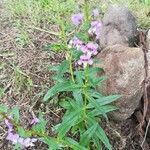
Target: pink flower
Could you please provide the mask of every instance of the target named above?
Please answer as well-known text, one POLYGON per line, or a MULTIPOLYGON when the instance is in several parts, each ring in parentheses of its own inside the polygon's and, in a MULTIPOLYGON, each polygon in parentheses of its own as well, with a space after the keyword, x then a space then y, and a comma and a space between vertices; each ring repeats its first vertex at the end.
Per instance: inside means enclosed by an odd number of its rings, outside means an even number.
POLYGON ((71 41, 70 39, 69 45, 70 49, 72 47, 79 49, 80 49, 80 46, 84 43, 76 37, 74 37, 71 41))
POLYGON ((83 66, 85 69, 88 64, 91 65, 93 64, 93 60, 91 59, 91 55, 85 54, 84 54, 80 56, 80 60, 78 60, 78 64, 80 65, 84 65, 83 66))
POLYGON ((95 34, 96 38, 97 39, 98 39, 100 35, 100 31, 102 27, 102 23, 99 21, 93 21, 92 23, 91 21, 91 26, 88 32, 90 35, 94 36, 95 34))
POLYGON ((15 134, 11 132, 9 132, 6 138, 7 140, 12 141, 13 144, 17 144, 18 143, 19 135, 17 134, 15 134))
POLYGON ((35 146, 34 143, 35 142, 38 140, 34 138, 25 138, 19 137, 19 135, 15 133, 9 132, 6 138, 8 140, 12 142, 12 144, 19 144, 24 147, 30 147, 35 146))
POLYGON ((73 24, 77 26, 81 24, 83 20, 83 14, 80 13, 72 15, 71 19, 73 24))
POLYGON ((35 117, 31 120, 31 123, 29 124, 34 125, 38 123, 39 123, 39 119, 35 117))
POLYGON ((97 53, 98 45, 91 42, 86 45, 86 46, 88 50, 87 54, 88 53, 90 55, 97 55, 98 51, 97 53))
POLYGON ((33 143, 37 141, 38 140, 34 138, 30 139, 32 138, 28 138, 24 139, 24 140, 22 144, 24 147, 32 147, 36 145, 33 143))
MULTIPOLYGON (((23 146, 24 147, 30 147, 34 146, 34 142, 35 142, 38 140, 34 138, 24 138, 20 137, 17 133, 14 133, 13 129, 13 125, 10 123, 8 119, 6 119, 4 120, 6 125, 8 129, 8 134, 6 138, 8 140, 12 142, 12 144, 19 144, 23 146)), ((31 122, 32 125, 38 123, 39 121, 39 119, 37 118, 33 118, 31 122)))
POLYGON ((13 125, 8 121, 10 120, 6 119, 4 121, 8 129, 8 133, 9 132, 13 131, 13 125))

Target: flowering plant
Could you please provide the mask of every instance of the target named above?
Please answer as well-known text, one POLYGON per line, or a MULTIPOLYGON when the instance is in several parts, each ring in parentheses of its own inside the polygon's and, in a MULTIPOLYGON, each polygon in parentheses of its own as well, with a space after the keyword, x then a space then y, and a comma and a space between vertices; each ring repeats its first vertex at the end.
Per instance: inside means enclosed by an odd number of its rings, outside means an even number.
POLYGON ((66 59, 60 65, 51 67, 50 70, 57 72, 53 78, 56 81, 54 86, 49 89, 44 97, 44 101, 47 102, 51 100, 55 96, 62 93, 67 92, 66 96, 59 99, 60 105, 65 111, 64 115, 62 118, 61 122, 52 128, 53 132, 55 133, 55 137, 51 137, 47 134, 46 130, 46 126, 47 122, 40 113, 39 118, 35 117, 31 120, 29 129, 24 129, 19 123, 19 109, 15 108, 9 111, 9 109, 2 105, 0 105, 0 117, 4 122, 8 130, 7 134, 6 139, 10 141, 14 144, 16 149, 21 148, 26 148, 34 146, 36 141, 41 141, 48 145, 49 150, 67 149, 80 150, 86 150, 95 149, 100 150, 104 145, 107 149, 111 150, 112 147, 109 141, 105 132, 100 125, 101 121, 101 117, 104 117, 108 122, 107 113, 116 110, 116 107, 110 104, 112 102, 118 99, 120 97, 117 95, 105 96, 97 92, 96 88, 106 77, 96 75, 103 70, 102 69, 94 66, 94 56, 96 56, 100 50, 97 41, 100 37, 100 32, 102 24, 98 17, 100 12, 96 9, 94 9, 92 14, 89 18, 89 12, 86 2, 84 14, 79 13, 72 15, 71 20, 74 28, 75 34, 71 40, 67 43, 67 38, 64 31, 62 32, 63 42, 63 47, 66 51, 66 59), (92 21, 90 24, 90 19, 92 21))
MULTIPOLYGON (((99 77, 97 74, 102 71, 102 68, 92 66, 94 62, 93 57, 98 54, 99 48, 98 44, 96 42, 100 35, 100 30, 102 26, 101 22, 98 20, 93 20, 90 25, 89 20, 83 18, 89 18, 81 13, 77 13, 70 18, 77 32, 74 37, 70 40, 66 46, 66 59, 59 66, 53 66, 49 69, 56 72, 54 79, 56 82, 54 86, 50 88, 44 98, 44 101, 49 101, 53 97, 63 92, 71 93, 60 100, 60 106, 66 110, 61 122, 53 128, 55 133, 57 134, 57 140, 62 141, 65 145, 61 144, 57 147, 64 147, 71 148, 74 150, 80 149, 84 150, 93 149, 101 149, 103 144, 107 149, 111 150, 112 148, 106 135, 105 132, 100 125, 101 120, 100 117, 102 116, 108 120, 107 113, 116 109, 116 107, 109 104, 119 98, 119 95, 104 96, 96 91, 96 87, 106 78, 102 76, 99 77), (70 75, 69 77, 65 74, 70 75)), ((98 10, 93 10, 93 17, 97 19, 98 10)))

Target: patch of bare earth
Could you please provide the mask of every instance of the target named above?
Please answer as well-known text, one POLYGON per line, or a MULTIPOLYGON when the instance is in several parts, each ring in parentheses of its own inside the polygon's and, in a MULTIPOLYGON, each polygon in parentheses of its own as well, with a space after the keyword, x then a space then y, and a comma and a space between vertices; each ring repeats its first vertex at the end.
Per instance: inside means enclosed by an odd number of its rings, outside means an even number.
MULTIPOLYGON (((45 113, 45 117, 48 122, 47 128, 50 129, 53 125, 59 122, 60 118, 60 111, 57 104, 46 104, 42 103, 43 97, 46 92, 53 84, 52 77, 52 73, 48 69, 49 66, 59 63, 64 57, 64 54, 60 53, 56 54, 51 51, 44 51, 42 47, 47 44, 51 43, 55 40, 55 36, 42 32, 36 30, 32 30, 28 31, 29 37, 28 44, 21 46, 17 43, 17 38, 20 33, 18 29, 13 25, 13 23, 8 16, 2 3, 0 1, 0 65, 2 66, 0 70, 0 87, 5 89, 4 94, 0 100, 0 104, 6 104, 10 109, 17 105, 20 109, 20 122, 26 129, 29 124, 33 115, 37 115, 38 112, 41 111, 45 113)), ((0 150, 12 150, 12 145, 5 139, 7 135, 7 130, 3 122, 0 122, 0 150)), ((47 146, 37 141, 35 148, 33 149, 40 150, 46 150, 47 146)), ((49 134, 52 134, 50 130, 49 130, 49 134)))

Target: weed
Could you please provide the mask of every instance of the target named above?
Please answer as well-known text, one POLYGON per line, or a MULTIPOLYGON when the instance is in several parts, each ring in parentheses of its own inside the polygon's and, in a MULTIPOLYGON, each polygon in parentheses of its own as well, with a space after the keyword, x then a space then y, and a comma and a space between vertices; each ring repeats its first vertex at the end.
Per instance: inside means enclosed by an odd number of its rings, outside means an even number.
POLYGON ((19 92, 20 91, 21 93, 21 90, 26 89, 27 89, 29 92, 33 84, 31 79, 28 75, 21 71, 21 69, 17 67, 14 67, 13 79, 14 81, 15 88, 13 89, 15 89, 19 92))

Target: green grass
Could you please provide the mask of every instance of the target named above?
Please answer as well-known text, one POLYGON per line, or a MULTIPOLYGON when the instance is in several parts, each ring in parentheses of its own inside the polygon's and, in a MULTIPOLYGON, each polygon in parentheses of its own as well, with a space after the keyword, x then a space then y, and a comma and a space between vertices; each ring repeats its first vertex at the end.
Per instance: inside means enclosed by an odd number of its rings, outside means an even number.
MULTIPOLYGON (((5 0, 6 4, 6 6, 10 15, 15 21, 20 20, 24 25, 29 26, 36 26, 41 27, 46 29, 44 30, 50 30, 49 25, 52 24, 61 24, 60 20, 62 20, 62 17, 65 22, 69 22, 70 21, 70 17, 73 12, 78 12, 80 6, 81 8, 82 6, 82 1, 76 0, 65 0, 67 1, 61 0, 11 0, 5 0), (76 4, 78 3, 79 5, 76 4)), ((137 18, 139 27, 148 28, 150 27, 150 18, 148 15, 150 8, 150 0, 139 0, 106 0, 110 2, 106 2, 102 3, 101 0, 89 0, 90 9, 91 9, 95 6, 101 8, 101 10, 105 12, 109 4, 117 3, 122 4, 128 7, 133 11, 137 18)))

